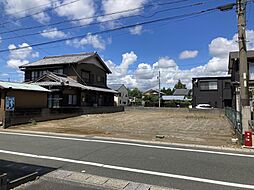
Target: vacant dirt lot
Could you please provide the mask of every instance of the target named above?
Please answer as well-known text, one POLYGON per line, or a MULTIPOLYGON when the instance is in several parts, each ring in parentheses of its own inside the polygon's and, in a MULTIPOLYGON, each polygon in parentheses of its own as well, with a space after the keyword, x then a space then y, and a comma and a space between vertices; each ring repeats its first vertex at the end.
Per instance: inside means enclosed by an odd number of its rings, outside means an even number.
POLYGON ((85 115, 77 117, 59 120, 44 122, 40 122, 35 125, 30 124, 17 126, 11 128, 13 129, 37 131, 52 132, 66 133, 87 135, 96 136, 102 136, 134 139, 163 141, 177 143, 184 143, 215 146, 237 146, 231 143, 231 139, 234 135, 229 123, 222 113, 217 110, 210 111, 206 110, 190 111, 186 109, 163 109, 147 108, 145 109, 128 109, 124 112, 108 114, 85 115), (156 138, 156 135, 162 135, 166 137, 160 139, 156 138))

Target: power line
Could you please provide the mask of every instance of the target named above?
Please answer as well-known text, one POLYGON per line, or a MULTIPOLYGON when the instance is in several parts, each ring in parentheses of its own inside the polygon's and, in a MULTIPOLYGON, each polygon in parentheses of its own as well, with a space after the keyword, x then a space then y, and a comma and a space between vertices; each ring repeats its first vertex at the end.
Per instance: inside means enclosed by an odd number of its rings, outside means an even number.
MULTIPOLYGON (((204 4, 201 2, 199 3, 197 3, 183 6, 171 8, 158 11, 154 12, 152 15, 148 16, 142 16, 141 14, 133 15, 126 17, 116 19, 106 20, 108 21, 96 22, 92 23, 83 25, 69 27, 63 28, 58 29, 58 31, 70 30, 71 29, 80 28, 88 26, 96 25, 106 23, 112 21, 116 21, 121 20, 126 18, 137 17, 142 17, 149 18, 154 16, 159 13, 165 12, 173 10, 177 10, 190 7, 199 6, 204 4)), ((31 36, 36 35, 50 33, 54 32, 56 30, 49 30, 45 31, 32 33, 16 36, 14 36, 0 39, 3 40, 1 41, 6 40, 13 39, 27 36, 31 36)))
MULTIPOLYGON (((115 28, 101 31, 90 33, 90 35, 95 35, 107 33, 124 29, 131 28, 141 25, 146 25, 154 23, 161 22, 169 20, 177 19, 187 17, 189 16, 202 14, 206 12, 209 12, 214 11, 218 9, 218 7, 214 8, 212 8, 197 12, 194 12, 181 15, 174 16, 162 18, 144 22, 142 22, 138 24, 133 24, 115 28)), ((23 47, 19 47, 11 49, 4 49, 0 50, 0 53, 14 50, 23 49, 30 47, 35 47, 50 44, 76 39, 85 37, 88 35, 86 34, 84 35, 82 35, 70 37, 62 39, 45 42, 42 43, 32 44, 28 46, 23 47)))
POLYGON ((75 0, 64 4, 59 5, 52 8, 50 8, 44 11, 39 11, 35 13, 28 15, 26 15, 26 16, 14 19, 12 19, 12 21, 8 21, 3 23, 0 23, 1 26, 2 24, 2 26, 10 23, 14 23, 12 22, 14 21, 18 21, 22 19, 27 18, 32 16, 37 15, 41 13, 56 9, 60 7, 66 6, 67 5, 72 4, 81 0, 75 0))
POLYGON ((106 14, 102 14, 88 17, 85 17, 77 19, 71 19, 58 22, 53 23, 51 24, 35 26, 23 28, 12 30, 1 32, 0 33, 1 34, 9 33, 11 32, 27 30, 39 28, 53 26, 65 23, 74 22, 76 22, 91 19, 108 16, 124 13, 131 12, 141 9, 150 7, 166 5, 175 4, 183 2, 189 1, 191 0, 176 0, 178 1, 174 1, 163 3, 151 4, 134 8, 132 9, 128 9, 121 11, 114 12, 106 14))
POLYGON ((33 7, 26 9, 20 10, 22 11, 15 12, 15 14, 18 14, 29 11, 30 10, 37 9, 37 8, 46 6, 51 5, 54 3, 59 2, 58 0, 54 1, 50 2, 52 3, 43 4, 33 7))

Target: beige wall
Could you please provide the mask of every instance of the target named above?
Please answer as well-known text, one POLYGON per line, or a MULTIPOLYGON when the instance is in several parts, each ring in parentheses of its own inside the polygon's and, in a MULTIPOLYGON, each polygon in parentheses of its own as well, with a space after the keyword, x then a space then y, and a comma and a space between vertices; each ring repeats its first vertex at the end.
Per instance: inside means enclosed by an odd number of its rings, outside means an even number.
POLYGON ((0 90, 0 95, 1 93, 0 98, 1 98, 0 101, 1 105, 0 103, 0 122, 2 122, 4 117, 4 91, 0 90))
POLYGON ((45 92, 24 91, 23 91, 14 90, 10 91, 7 91, 6 97, 7 96, 14 96, 15 98, 15 108, 46 108, 47 106, 47 93, 45 92))

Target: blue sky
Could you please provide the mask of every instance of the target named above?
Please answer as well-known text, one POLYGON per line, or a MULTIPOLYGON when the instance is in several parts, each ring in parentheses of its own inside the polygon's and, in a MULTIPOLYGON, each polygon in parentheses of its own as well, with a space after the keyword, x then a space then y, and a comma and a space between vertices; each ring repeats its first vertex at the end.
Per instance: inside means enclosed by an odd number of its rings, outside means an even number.
MULTIPOLYGON (((198 12, 229 3, 234 3, 234 0, 164 0, 157 1, 145 0, 21 0, 1 0, 0 5, 1 13, 0 24, 7 23, 0 26, 1 50, 9 50, 0 54, 0 80, 9 80, 18 81, 22 80, 22 74, 18 70, 18 66, 40 59, 45 56, 97 51, 113 72, 108 79, 108 83, 123 83, 130 88, 137 87, 143 90, 151 88, 158 88, 158 81, 157 77, 160 69, 162 87, 172 87, 180 79, 190 88, 191 77, 211 75, 227 75, 227 64, 228 52, 237 50, 237 19, 235 9, 225 12, 216 11, 181 19, 174 19, 163 22, 158 22, 147 25, 139 25, 135 27, 97 35, 92 33, 163 18, 198 12), (47 45, 34 47, 29 45, 67 38, 84 35, 82 38, 64 41, 47 45), (23 30, 1 34, 1 32, 37 26, 43 26, 32 30, 23 30), (88 24, 93 25, 65 30, 61 29, 68 27, 73 27, 88 24), (19 38, 5 39, 32 33, 38 34, 19 38), (28 47, 21 50, 10 50, 17 47, 28 47), (69 21, 58 25, 51 25, 63 21, 69 21), (109 16, 96 17, 96 15, 105 15, 109 16), (90 18, 76 21, 81 18, 90 18)), ((249 2, 247 8, 247 25, 248 49, 254 49, 254 2, 249 2)))

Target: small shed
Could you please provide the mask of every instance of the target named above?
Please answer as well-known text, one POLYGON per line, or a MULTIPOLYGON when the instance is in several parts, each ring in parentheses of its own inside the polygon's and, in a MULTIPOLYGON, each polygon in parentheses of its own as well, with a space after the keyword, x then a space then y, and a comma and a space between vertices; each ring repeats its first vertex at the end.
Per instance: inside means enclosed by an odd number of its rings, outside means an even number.
POLYGON ((3 122, 3 120, 5 116, 5 112, 12 112, 18 109, 24 109, 43 108, 47 108, 47 95, 50 91, 38 85, 29 84, 23 83, 8 82, 4 82, 0 81, 0 95, 1 99, 0 104, 0 122, 3 122))

